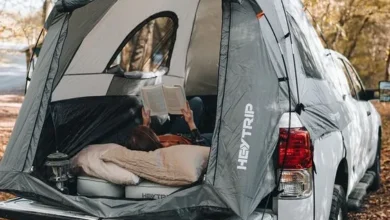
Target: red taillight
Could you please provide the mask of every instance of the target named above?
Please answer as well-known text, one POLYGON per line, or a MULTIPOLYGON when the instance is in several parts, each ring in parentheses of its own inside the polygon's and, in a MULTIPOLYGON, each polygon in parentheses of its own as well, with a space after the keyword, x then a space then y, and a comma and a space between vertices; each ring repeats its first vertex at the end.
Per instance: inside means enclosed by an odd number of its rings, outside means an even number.
POLYGON ((293 128, 289 129, 285 128, 280 128, 279 145, 279 158, 278 163, 280 168, 284 167, 284 169, 306 169, 312 167, 312 150, 309 132, 303 128, 293 128), (290 132, 289 140, 287 145, 287 140, 289 130, 290 132))

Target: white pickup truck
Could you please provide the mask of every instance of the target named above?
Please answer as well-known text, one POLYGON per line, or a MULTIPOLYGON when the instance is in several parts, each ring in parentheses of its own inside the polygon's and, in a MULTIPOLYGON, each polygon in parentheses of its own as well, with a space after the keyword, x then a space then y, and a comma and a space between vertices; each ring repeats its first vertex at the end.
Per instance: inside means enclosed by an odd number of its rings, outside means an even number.
MULTIPOLYGON (((334 71, 331 78, 332 82, 337 85, 338 93, 347 104, 349 113, 352 117, 351 123, 341 132, 329 133, 313 143, 314 153, 314 162, 316 170, 313 181, 309 173, 295 170, 290 172, 302 172, 301 175, 306 177, 305 181, 307 185, 301 194, 287 193, 278 199, 278 219, 296 220, 301 219, 313 219, 314 214, 316 219, 347 219, 347 210, 357 210, 361 206, 362 200, 368 189, 377 190, 380 186, 380 162, 381 140, 381 118, 377 111, 366 95, 373 92, 367 91, 354 68, 346 58, 338 53, 328 50, 326 56, 329 71, 334 71)), ((298 117, 292 117, 293 127, 303 127, 298 117)), ((281 128, 288 127, 287 119, 280 124, 281 128)), ((340 117, 336 115, 330 117, 340 117)))
MULTIPOLYGON (((369 100, 374 99, 374 92, 365 89, 358 75, 348 60, 338 53, 324 49, 313 27, 305 16, 302 3, 297 0, 274 1, 270 0, 158 0, 101 0, 59 0, 47 23, 48 30, 32 80, 5 155, 0 164, 0 190, 13 193, 21 197, 0 203, 0 217, 15 219, 219 219, 235 220, 241 218, 253 220, 324 220, 347 219, 347 210, 358 209, 367 190, 377 190, 380 185, 381 118, 369 100), (70 179, 66 170, 69 157, 73 157, 85 147, 96 142, 121 143, 116 138, 118 133, 129 134, 129 130, 138 125, 137 113, 141 106, 137 96, 142 85, 162 83, 185 85, 187 96, 201 96, 209 117, 205 122, 214 135, 206 174, 192 185, 166 195, 164 199, 92 196, 83 194, 75 187, 63 186, 70 179), (151 74, 144 78, 142 74, 126 74, 137 78, 129 79, 120 71, 112 71, 125 52, 142 50, 146 59, 162 64, 145 46, 138 33, 152 33, 148 39, 161 35, 156 48, 166 47, 163 67, 170 69, 165 75, 151 74), (145 30, 166 22, 166 36, 145 30), (47 161, 56 162, 52 174, 45 170, 47 161), (66 155, 66 161, 48 157, 54 155, 66 155), (127 49, 136 42, 137 50, 127 49), (208 214, 214 217, 206 218, 198 217, 208 214)), ((106 187, 99 188, 94 192, 108 192, 107 188, 125 187, 106 182, 106 187)), ((139 71, 130 67, 125 72, 139 71)))
MULTIPOLYGON (((271 219, 288 220, 315 219, 328 219, 332 220, 339 219, 347 219, 347 210, 357 210, 361 206, 362 200, 368 190, 377 190, 380 186, 380 161, 381 139, 381 118, 373 105, 367 100, 372 92, 366 91, 356 71, 347 59, 334 51, 327 51, 324 59, 328 59, 329 69, 334 71, 333 83, 339 85, 338 92, 347 104, 349 113, 353 119, 349 125, 341 132, 329 133, 311 144, 314 150, 313 162, 308 165, 307 169, 291 169, 295 164, 303 161, 287 161, 281 177, 280 189, 285 191, 274 198, 270 210, 258 209, 252 214, 251 219, 271 219), (316 172, 307 171, 312 169, 314 163, 316 172), (294 175, 300 178, 293 179, 294 175)), ((25 199, 19 198, 0 203, 0 215, 4 217, 29 218, 68 219, 99 219, 79 212, 59 209, 55 207, 41 204, 25 199)), ((291 114, 291 123, 289 119, 289 114, 285 113, 279 123, 281 139, 284 134, 282 130, 287 130, 290 123, 293 130, 291 134, 291 140, 298 140, 302 137, 310 137, 309 132, 305 130, 296 113, 291 114)), ((301 142, 305 145, 311 142, 301 142)), ((330 117, 339 117, 335 115, 330 117)))

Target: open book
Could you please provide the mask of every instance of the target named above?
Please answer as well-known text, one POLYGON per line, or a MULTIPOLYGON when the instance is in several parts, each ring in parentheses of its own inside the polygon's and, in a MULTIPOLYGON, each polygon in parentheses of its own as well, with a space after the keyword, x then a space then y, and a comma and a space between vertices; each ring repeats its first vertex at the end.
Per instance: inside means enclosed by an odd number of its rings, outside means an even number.
POLYGON ((166 86, 161 84, 159 85, 143 87, 141 90, 141 94, 145 110, 147 111, 150 110, 151 116, 171 114, 176 115, 182 115, 181 109, 184 109, 186 105, 186 96, 183 87, 178 85, 174 86, 166 86))

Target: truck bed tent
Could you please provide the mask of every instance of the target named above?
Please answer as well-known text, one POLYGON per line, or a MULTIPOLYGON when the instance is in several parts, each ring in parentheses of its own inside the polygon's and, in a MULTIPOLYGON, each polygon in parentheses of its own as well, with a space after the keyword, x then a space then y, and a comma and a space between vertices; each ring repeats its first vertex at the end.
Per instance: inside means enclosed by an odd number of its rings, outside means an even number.
POLYGON ((334 102, 343 102, 338 94, 310 92, 315 90, 332 91, 324 88, 334 86, 324 79, 332 76, 321 62, 325 52, 318 37, 305 15, 302 3, 298 0, 281 1, 267 0, 125 0, 63 0, 57 2, 46 24, 47 33, 32 79, 4 157, 0 164, 0 190, 9 192, 41 202, 78 210, 94 216, 139 219, 171 219, 180 218, 203 219, 219 219, 233 215, 246 219, 266 196, 274 190, 276 183, 273 155, 278 142, 278 124, 283 112, 297 111, 303 124, 310 131, 312 142, 331 131, 340 130, 350 122, 345 109, 335 109, 334 102), (161 84, 179 84, 184 86, 188 96, 217 95, 217 114, 212 147, 207 172, 202 183, 182 190, 162 199, 150 201, 119 200, 66 195, 49 186, 42 174, 43 164, 48 154, 58 151, 73 156, 85 146, 92 143, 122 142, 120 137, 140 123, 139 109, 141 105, 138 97, 140 88, 145 85, 161 84), (161 39, 153 43, 164 48, 164 52, 144 50, 142 68, 128 73, 127 77, 111 72, 111 68, 134 37, 142 34, 152 21, 169 29, 159 37, 157 33, 150 38, 161 39), (161 65, 163 61, 165 69, 155 71, 150 63, 161 65), (158 18, 169 20, 169 26, 160 22, 158 18), (149 67, 148 74, 140 74, 145 66, 149 67), (339 115, 336 121, 329 114, 339 115), (312 94, 324 94, 320 98, 312 94))

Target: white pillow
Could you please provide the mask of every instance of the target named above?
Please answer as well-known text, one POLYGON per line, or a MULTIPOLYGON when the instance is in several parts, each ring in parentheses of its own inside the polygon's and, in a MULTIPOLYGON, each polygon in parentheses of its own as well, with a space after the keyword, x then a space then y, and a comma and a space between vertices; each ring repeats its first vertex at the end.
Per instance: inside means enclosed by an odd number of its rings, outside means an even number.
POLYGON ((109 162, 105 162, 100 159, 103 154, 110 150, 118 149, 119 148, 123 148, 122 146, 115 144, 103 144, 101 145, 92 145, 88 146, 81 151, 74 157, 71 160, 71 170, 77 174, 84 174, 111 182, 116 184, 123 185, 136 185, 140 183, 140 178, 131 172, 113 163, 109 162))

